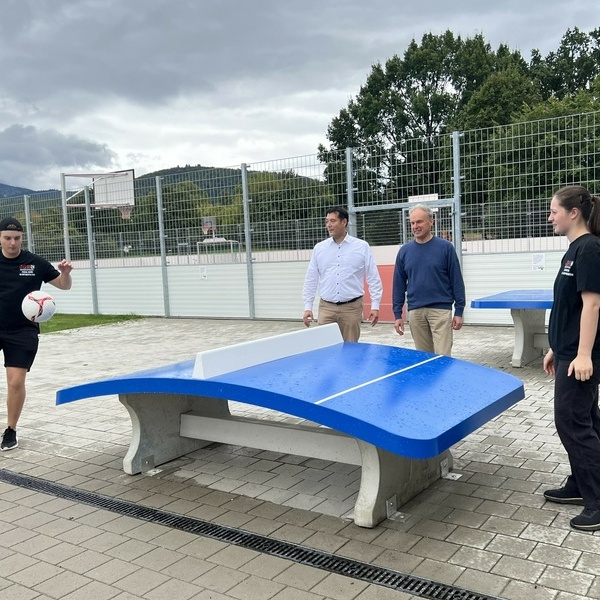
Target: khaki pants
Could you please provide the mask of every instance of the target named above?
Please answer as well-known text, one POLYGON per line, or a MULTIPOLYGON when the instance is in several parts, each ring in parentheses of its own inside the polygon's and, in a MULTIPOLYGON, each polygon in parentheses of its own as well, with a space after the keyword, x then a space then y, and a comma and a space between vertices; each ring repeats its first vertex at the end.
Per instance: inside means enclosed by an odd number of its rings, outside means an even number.
POLYGON ((447 310, 423 307, 408 312, 410 329, 416 349, 422 351, 450 356, 453 342, 452 318, 452 310, 447 310))
POLYGON ((345 342, 356 342, 359 340, 363 313, 363 299, 361 298, 351 303, 338 305, 320 300, 317 321, 319 325, 333 323, 337 323, 341 331, 342 337, 345 342))

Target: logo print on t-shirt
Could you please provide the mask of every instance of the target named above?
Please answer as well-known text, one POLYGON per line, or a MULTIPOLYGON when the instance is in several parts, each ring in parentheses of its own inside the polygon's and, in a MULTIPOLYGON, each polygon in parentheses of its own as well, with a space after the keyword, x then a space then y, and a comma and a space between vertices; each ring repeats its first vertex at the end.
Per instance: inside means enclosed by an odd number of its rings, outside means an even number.
POLYGON ((573 276, 573 273, 570 272, 572 265, 573 267, 574 262, 573 260, 569 260, 567 261, 566 261, 561 274, 567 276, 573 276))
POLYGON ((35 266, 36 265, 30 264, 19 265, 20 272, 19 275, 22 276, 34 276, 35 266))

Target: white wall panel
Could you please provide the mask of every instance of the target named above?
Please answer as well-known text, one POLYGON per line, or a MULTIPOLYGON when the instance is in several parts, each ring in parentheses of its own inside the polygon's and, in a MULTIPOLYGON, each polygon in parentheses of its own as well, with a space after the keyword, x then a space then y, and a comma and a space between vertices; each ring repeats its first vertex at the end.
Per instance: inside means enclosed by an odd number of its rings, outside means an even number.
POLYGON ((168 267, 168 275, 170 298, 170 308, 171 316, 193 317, 244 318, 249 318, 249 300, 247 284, 247 270, 245 264, 228 264, 224 265, 201 265, 168 267))
POLYGON ((564 251, 537 253, 543 256, 545 265, 543 270, 533 270, 533 253, 480 254, 476 255, 463 255, 463 276, 465 281, 467 301, 464 317, 465 323, 474 324, 513 324, 509 310, 484 309, 470 309, 471 300, 481 297, 505 291, 516 289, 552 289, 554 280, 558 271, 564 251))
POLYGON ((43 284, 42 289, 52 295, 55 300, 57 308, 57 313, 78 314, 88 314, 93 312, 92 296, 90 274, 89 269, 74 269, 72 272, 73 285, 71 290, 63 291, 49 284, 43 284))
MULTIPOLYGON (((564 251, 537 253, 544 258, 544 270, 533 269, 533 253, 479 254, 463 254, 463 271, 467 294, 467 307, 465 311, 465 322, 469 324, 510 325, 512 321, 508 310, 470 309, 472 299, 512 289, 551 289, 564 251)), ((222 265, 185 265, 168 267, 170 314, 174 317, 250 318, 246 264, 222 265)), ((129 268, 103 268, 96 271, 99 293, 99 311, 105 314, 133 313, 151 316, 164 316, 162 277, 160 266, 129 268)), ((308 261, 282 263, 254 263, 255 318, 300 320, 303 313, 301 294, 308 261)), ((59 311, 69 313, 92 313, 90 274, 85 268, 73 271, 74 282, 72 291, 65 292, 46 286, 56 299, 59 311)), ((386 261, 394 254, 390 249, 386 249, 386 261)))
POLYGON ((271 318, 280 319, 296 319, 301 320, 304 310, 302 299, 302 291, 305 274, 308 266, 308 262, 291 262, 287 263, 265 263, 255 264, 253 270, 255 293, 255 310, 257 318, 267 319, 271 318))
MULTIPOLYGON (((134 314, 148 316, 164 316, 163 285, 160 267, 144 267, 128 268, 105 268, 96 270, 96 276, 98 291, 98 306, 100 314, 134 314)), ((92 302, 90 293, 89 309, 83 312, 92 312, 92 302)), ((70 293, 75 289, 71 289, 64 297, 70 299, 70 293)), ((75 281, 72 288, 76 288, 75 281)))

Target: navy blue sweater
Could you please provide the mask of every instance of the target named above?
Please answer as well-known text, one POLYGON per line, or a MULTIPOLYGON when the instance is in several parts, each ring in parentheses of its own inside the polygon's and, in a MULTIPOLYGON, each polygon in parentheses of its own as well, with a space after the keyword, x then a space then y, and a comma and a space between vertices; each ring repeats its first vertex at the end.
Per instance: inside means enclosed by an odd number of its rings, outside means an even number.
POLYGON ((403 305, 407 299, 409 311, 424 307, 452 310, 453 304, 455 316, 462 317, 465 305, 465 288, 457 255, 452 244, 444 239, 435 236, 427 243, 419 243, 413 240, 399 249, 396 260, 393 279, 393 311, 396 319, 401 318, 403 305))

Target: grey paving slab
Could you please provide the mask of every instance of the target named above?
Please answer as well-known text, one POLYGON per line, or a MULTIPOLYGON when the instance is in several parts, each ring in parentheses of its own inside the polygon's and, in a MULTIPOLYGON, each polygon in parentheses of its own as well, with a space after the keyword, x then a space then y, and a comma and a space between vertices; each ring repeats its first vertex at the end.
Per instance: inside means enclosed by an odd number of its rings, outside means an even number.
MULTIPOLYGON (((20 448, 0 455, 1 468, 272 537, 510 600, 573 600, 578 597, 600 598, 600 534, 574 532, 567 522, 579 509, 546 503, 541 493, 546 485, 559 485, 568 471, 565 454, 554 429, 552 413, 553 381, 541 371, 541 360, 519 370, 510 365, 514 330, 508 327, 465 327, 455 335, 454 356, 498 368, 523 379, 527 397, 454 447, 456 480, 442 479, 399 510, 401 515, 369 531, 355 526, 346 516, 358 489, 360 470, 351 465, 214 443, 148 475, 127 476, 120 467, 129 444, 131 427, 128 413, 115 397, 95 398, 60 407, 54 405, 54 392, 60 387, 192 358, 199 351, 300 329, 300 322, 179 319, 152 319, 43 335, 38 357, 28 379, 28 398, 19 428, 20 448)), ((409 598, 406 594, 340 576, 74 502, 0 483, 0 592, 8 598, 160 598, 345 598, 409 598)), ((365 325, 361 341, 412 347, 410 332, 401 339, 388 323, 372 328, 365 325)), ((236 403, 234 411, 260 417, 267 412, 236 403)), ((298 420, 277 412, 275 419, 294 422, 298 420)))

